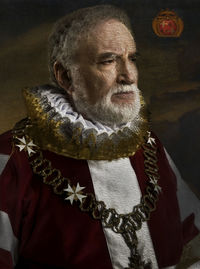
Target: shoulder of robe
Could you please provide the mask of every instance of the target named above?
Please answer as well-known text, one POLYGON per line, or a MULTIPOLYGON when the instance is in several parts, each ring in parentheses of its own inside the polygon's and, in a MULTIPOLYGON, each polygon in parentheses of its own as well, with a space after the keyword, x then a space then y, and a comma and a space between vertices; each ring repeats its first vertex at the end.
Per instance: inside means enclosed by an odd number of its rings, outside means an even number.
POLYGON ((10 130, 0 135, 0 154, 9 155, 11 154, 12 150, 12 130, 10 130))
POLYGON ((26 122, 26 119, 24 119, 15 124, 15 125, 13 129, 1 134, 0 135, 0 174, 2 173, 6 165, 11 158, 13 160, 9 161, 17 167, 19 165, 16 163, 21 163, 22 158, 23 160, 27 159, 26 154, 23 153, 19 151, 14 142, 14 136, 16 131, 20 130, 20 132, 23 131, 24 127, 24 122, 26 122), (20 129, 19 127, 20 125, 20 129))
POLYGON ((10 130, 0 135, 0 175, 1 173, 5 167, 11 154, 12 150, 12 131, 10 130))

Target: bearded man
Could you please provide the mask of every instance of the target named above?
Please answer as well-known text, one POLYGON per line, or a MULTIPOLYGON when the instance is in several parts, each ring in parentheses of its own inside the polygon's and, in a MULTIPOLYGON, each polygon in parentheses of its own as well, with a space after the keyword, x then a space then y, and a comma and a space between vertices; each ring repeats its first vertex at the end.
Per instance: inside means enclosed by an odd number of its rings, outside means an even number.
POLYGON ((154 268, 198 268, 199 253, 195 249, 192 256, 185 250, 189 258, 181 261, 184 246, 189 242, 191 249, 197 247, 200 224, 199 208, 189 206, 185 196, 194 204, 198 205, 197 199, 184 185, 175 167, 159 140, 150 130, 145 104, 138 88, 138 73, 136 65, 137 51, 129 20, 124 12, 115 7, 102 5, 78 10, 66 16, 57 23, 49 39, 49 64, 53 85, 38 86, 24 91, 28 112, 28 118, 18 123, 11 132, 1 135, 1 151, 5 166, 1 175, 0 202, 0 268, 67 268, 72 269, 85 268, 89 269, 154 268), (177 184, 179 201, 183 200, 184 204, 179 204, 177 197, 177 184))

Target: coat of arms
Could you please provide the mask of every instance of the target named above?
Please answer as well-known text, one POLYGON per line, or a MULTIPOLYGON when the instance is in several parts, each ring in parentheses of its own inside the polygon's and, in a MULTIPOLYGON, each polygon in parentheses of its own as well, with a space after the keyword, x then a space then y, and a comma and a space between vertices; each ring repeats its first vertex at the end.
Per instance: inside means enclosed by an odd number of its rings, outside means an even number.
POLYGON ((160 37, 179 37, 181 34, 183 30, 184 25, 182 20, 174 11, 166 10, 163 11, 163 10, 158 13, 158 14, 153 20, 152 25, 154 32, 160 37))

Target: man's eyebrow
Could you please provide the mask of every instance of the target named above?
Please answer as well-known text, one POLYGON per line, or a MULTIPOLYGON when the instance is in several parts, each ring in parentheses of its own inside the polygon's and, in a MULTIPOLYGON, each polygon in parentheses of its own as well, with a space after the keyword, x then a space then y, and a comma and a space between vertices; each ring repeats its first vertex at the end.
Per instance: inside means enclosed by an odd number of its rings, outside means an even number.
POLYGON ((140 53, 137 51, 130 53, 129 56, 136 57, 140 56, 140 53))
MULTIPOLYGON (((97 61, 102 60, 104 60, 110 58, 117 58, 121 56, 122 55, 119 55, 113 52, 107 52, 103 53, 100 53, 97 57, 97 61)), ((136 51, 134 52, 130 52, 129 54, 129 58, 130 56, 132 57, 136 57, 141 55, 136 51)))
POLYGON ((118 55, 112 52, 104 52, 106 53, 101 53, 97 56, 97 60, 102 60, 110 58, 114 58, 118 56, 118 55))

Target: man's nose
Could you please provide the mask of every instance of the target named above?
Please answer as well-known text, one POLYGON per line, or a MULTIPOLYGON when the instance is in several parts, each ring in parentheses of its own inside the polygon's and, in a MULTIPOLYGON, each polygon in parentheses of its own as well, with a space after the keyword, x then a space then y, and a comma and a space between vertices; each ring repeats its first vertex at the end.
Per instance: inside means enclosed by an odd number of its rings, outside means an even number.
POLYGON ((132 63, 128 63, 124 62, 125 63, 121 63, 119 67, 118 65, 117 76, 117 83, 122 84, 130 85, 136 83, 137 83, 137 79, 138 75, 137 67, 132 63))

